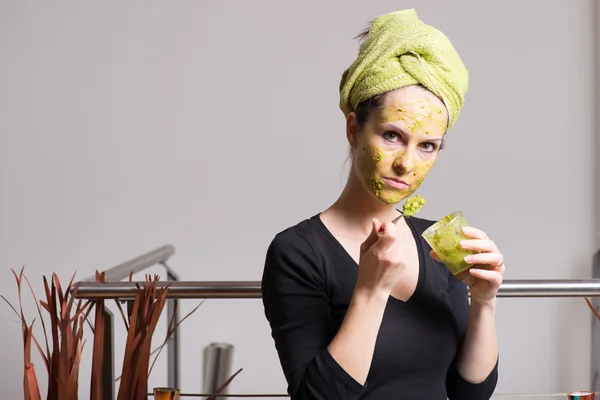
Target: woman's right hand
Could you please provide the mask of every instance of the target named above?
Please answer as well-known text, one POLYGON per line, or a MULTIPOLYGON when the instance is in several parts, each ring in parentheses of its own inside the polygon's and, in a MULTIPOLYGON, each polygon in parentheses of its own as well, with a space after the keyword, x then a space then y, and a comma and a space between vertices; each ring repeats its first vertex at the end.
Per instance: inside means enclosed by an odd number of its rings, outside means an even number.
POLYGON ((401 242, 398 236, 396 226, 391 222, 382 223, 378 219, 374 218, 372 231, 365 241, 361 245, 357 286, 357 290, 365 291, 370 294, 378 294, 389 295, 393 288, 398 282, 405 269, 406 263, 401 250, 401 242))

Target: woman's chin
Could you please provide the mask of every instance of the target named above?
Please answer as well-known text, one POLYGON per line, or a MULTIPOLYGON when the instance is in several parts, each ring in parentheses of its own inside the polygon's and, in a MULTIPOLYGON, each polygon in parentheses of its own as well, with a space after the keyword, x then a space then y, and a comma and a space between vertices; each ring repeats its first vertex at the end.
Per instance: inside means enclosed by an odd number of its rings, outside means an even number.
POLYGON ((375 194, 375 197, 381 202, 387 205, 396 205, 411 195, 413 193, 408 191, 382 191, 375 194))

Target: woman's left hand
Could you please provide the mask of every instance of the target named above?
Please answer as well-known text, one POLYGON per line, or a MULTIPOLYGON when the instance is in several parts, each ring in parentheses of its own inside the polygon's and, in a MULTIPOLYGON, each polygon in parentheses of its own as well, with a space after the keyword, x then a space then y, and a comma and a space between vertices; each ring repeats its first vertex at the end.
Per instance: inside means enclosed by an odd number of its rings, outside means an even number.
MULTIPOLYGON (((457 275, 456 278, 464 282, 469 287, 471 296, 471 302, 475 302, 483 304, 494 302, 496 297, 497 291, 503 280, 505 269, 503 256, 494 242, 488 238, 486 233, 478 229, 471 227, 464 227, 463 234, 471 239, 461 241, 461 245, 464 249, 473 250, 480 253, 472 255, 466 257, 465 261, 475 267, 457 275)), ((433 250, 430 255, 435 259, 442 262, 433 250)))

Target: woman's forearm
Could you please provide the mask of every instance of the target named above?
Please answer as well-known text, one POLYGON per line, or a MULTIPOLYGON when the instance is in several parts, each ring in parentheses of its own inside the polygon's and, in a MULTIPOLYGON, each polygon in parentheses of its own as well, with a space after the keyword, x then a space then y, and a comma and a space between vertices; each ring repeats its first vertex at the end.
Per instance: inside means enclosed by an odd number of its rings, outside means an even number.
POLYGON ((342 368, 357 382, 364 385, 371 366, 376 341, 389 295, 385 293, 370 293, 355 291, 344 319, 337 334, 331 342, 328 349, 331 355, 342 368))
POLYGON ((458 370, 462 377, 466 380, 473 383, 479 383, 485 380, 496 364, 498 357, 498 349, 496 327, 495 322, 496 300, 482 304, 474 302, 471 304, 470 313, 466 335, 462 349, 458 358, 458 370))

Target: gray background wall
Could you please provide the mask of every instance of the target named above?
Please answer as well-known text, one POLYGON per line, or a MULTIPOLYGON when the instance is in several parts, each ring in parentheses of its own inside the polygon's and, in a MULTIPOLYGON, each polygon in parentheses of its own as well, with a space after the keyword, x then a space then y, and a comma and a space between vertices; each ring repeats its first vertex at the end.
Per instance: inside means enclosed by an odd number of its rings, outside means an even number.
MULTIPOLYGON (((420 192, 429 202, 422 215, 434 219, 461 208, 473 225, 483 228, 498 242, 507 259, 506 279, 588 278, 595 245, 596 204, 593 0, 542 0, 483 2, 475 0, 433 1, 283 1, 74 2, 34 2, 1 0, 0 4, 0 293, 16 302, 16 290, 9 268, 25 265, 27 274, 41 290, 41 276, 55 271, 66 282, 76 270, 80 278, 169 242, 178 250, 170 265, 186 280, 259 280, 265 251, 274 233, 329 206, 343 186, 346 149, 343 117, 337 106, 339 76, 356 55, 357 43, 351 38, 378 14, 414 6, 423 20, 440 28, 451 38, 471 72, 471 85, 463 115, 448 137, 448 146, 420 192)), ((500 299, 498 315, 502 371, 497 392, 551 392, 589 388, 590 313, 582 299, 500 299)), ((183 391, 200 392, 202 348, 211 341, 227 341, 236 344, 234 368, 245 368, 231 386, 233 392, 285 392, 285 385, 259 300, 211 300, 205 303, 183 327, 183 391)), ((19 324, 4 303, 0 303, 0 385, 6 398, 20 397, 22 349, 19 324)), ((82 398, 88 397, 91 340, 87 343, 80 377, 82 398)), ((166 363, 163 357, 152 375, 151 385, 166 384, 166 363)), ((37 360, 38 376, 44 377, 42 362, 37 360)), ((189 300, 183 304, 187 311, 197 303, 189 300)))

